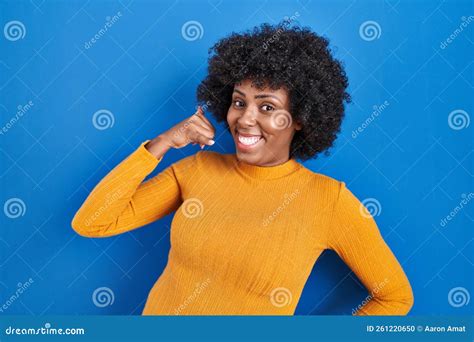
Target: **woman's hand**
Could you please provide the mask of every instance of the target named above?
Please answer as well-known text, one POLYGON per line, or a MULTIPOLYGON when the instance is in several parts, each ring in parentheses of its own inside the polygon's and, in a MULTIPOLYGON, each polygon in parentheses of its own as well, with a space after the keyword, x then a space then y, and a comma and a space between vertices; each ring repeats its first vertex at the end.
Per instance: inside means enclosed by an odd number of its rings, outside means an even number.
POLYGON ((208 119, 204 115, 203 109, 199 106, 197 111, 190 117, 184 120, 165 132, 159 135, 145 145, 146 148, 159 159, 161 157, 171 148, 181 148, 187 146, 189 143, 201 145, 201 149, 206 145, 210 146, 214 144, 215 129, 208 119))

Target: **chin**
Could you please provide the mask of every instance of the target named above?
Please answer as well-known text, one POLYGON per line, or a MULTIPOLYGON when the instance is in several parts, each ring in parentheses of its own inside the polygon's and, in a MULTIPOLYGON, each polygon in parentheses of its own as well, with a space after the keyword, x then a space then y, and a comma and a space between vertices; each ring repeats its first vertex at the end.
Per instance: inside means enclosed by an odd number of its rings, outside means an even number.
POLYGON ((236 157, 239 161, 244 162, 248 164, 253 164, 258 165, 260 160, 259 156, 254 154, 241 152, 237 150, 236 153, 236 157))

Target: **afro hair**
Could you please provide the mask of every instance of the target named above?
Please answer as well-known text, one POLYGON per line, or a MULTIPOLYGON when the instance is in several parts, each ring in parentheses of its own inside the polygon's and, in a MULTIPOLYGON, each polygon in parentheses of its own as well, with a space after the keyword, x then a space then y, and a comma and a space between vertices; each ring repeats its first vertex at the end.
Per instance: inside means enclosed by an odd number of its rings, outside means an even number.
POLYGON ((263 24, 243 33, 233 33, 219 41, 209 49, 208 74, 198 87, 197 92, 198 102, 203 103, 219 122, 227 122, 227 113, 231 103, 233 90, 235 84, 248 79, 258 88, 269 87, 274 90, 282 87, 288 91, 290 102, 290 112, 294 120, 302 125, 302 129, 296 132, 290 145, 290 158, 297 158, 303 161, 315 157, 322 152, 328 153, 339 132, 344 114, 344 104, 351 101, 350 96, 346 91, 348 79, 340 61, 334 58, 327 39, 316 34, 306 27, 290 26, 287 21, 276 25, 263 24))

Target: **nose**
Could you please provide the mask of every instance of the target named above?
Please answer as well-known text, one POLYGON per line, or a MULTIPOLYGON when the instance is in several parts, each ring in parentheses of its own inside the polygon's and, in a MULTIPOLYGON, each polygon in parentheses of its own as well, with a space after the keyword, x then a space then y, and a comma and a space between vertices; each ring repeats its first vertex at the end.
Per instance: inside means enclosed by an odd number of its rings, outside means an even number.
POLYGON ((256 124, 257 116, 257 111, 255 107, 253 106, 248 106, 238 119, 238 123, 240 127, 244 127, 253 126, 256 124))

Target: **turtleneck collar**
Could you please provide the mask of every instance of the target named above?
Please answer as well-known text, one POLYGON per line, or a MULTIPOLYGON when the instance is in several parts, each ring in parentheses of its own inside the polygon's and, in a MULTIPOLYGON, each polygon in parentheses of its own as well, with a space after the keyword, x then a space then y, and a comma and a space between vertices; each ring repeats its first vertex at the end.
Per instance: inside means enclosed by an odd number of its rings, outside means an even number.
POLYGON ((293 173, 303 167, 301 164, 294 159, 290 159, 284 163, 272 166, 260 166, 246 163, 237 159, 236 154, 233 155, 236 166, 236 169, 242 173, 250 177, 258 179, 274 179, 284 177, 293 173))

